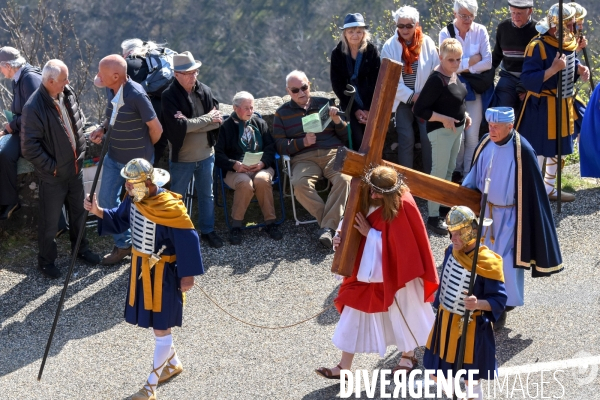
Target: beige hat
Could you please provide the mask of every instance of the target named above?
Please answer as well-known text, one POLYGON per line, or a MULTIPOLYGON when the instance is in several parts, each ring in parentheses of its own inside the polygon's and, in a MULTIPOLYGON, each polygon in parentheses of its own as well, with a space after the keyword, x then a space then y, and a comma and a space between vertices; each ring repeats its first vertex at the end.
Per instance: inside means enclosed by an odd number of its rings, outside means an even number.
POLYGON ((202 64, 200 61, 195 60, 191 53, 188 51, 183 52, 173 56, 173 67, 174 71, 181 72, 192 71, 200 68, 202 64))

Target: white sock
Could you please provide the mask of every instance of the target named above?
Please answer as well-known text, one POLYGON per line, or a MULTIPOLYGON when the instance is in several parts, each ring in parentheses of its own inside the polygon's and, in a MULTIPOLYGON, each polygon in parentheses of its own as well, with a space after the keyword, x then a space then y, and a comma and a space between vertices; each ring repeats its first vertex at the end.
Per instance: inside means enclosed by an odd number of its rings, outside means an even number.
POLYGON ((170 358, 169 364, 172 366, 176 366, 181 364, 181 362, 176 352, 174 345, 171 345, 170 351, 167 359, 169 360, 170 358))
POLYGON ((148 378, 148 383, 154 386, 150 389, 154 390, 155 389, 162 370, 168 359, 172 344, 173 344, 172 335, 169 335, 162 337, 155 336, 155 343, 154 360, 153 365, 154 371, 151 372, 148 378))
POLYGON ((478 381, 473 383, 469 382, 467 389, 467 398, 471 398, 469 397, 468 396, 468 388, 470 387, 474 388, 472 390, 475 396, 470 399, 483 399, 483 395, 482 391, 481 386, 478 381))

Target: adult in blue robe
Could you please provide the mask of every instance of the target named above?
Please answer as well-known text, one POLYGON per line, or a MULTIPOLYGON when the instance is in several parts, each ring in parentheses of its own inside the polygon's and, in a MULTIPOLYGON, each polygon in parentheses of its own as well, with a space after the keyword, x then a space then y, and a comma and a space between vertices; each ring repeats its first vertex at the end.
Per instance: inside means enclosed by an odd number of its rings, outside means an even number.
POLYGON ((579 141, 580 163, 580 172, 582 177, 600 178, 600 86, 596 86, 586 108, 582 123, 579 141))

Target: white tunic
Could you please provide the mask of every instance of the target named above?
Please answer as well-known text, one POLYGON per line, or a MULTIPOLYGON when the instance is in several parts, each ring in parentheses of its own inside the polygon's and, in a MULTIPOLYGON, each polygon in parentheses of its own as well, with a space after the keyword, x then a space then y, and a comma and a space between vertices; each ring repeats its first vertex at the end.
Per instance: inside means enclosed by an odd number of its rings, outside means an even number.
MULTIPOLYGON (((345 305, 336 328, 332 340, 335 346, 346 353, 379 353, 383 358, 389 345, 396 345, 400 352, 413 351, 416 347, 425 346, 435 318, 431 305, 424 302, 424 284, 420 277, 407 283, 405 287, 398 290, 395 296, 395 301, 389 308, 387 312, 373 313, 366 313, 345 305)), ((382 263, 382 247, 381 232, 371 228, 366 241, 357 277, 359 281, 372 283, 383 282, 382 263)), ((369 214, 376 209, 371 208, 369 214)))

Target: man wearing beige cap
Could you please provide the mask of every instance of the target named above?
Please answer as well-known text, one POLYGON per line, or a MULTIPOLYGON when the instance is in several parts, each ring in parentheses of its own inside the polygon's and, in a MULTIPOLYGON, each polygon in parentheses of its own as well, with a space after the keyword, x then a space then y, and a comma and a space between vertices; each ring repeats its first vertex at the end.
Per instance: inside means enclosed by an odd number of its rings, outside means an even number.
POLYGON ((188 50, 173 56, 173 67, 176 78, 162 94, 162 115, 165 126, 165 134, 169 142, 170 156, 171 190, 184 195, 192 177, 195 177, 195 186, 198 200, 199 222, 195 229, 200 230, 202 240, 206 240, 211 247, 216 248, 222 247, 223 241, 214 231, 213 171, 215 159, 215 147, 222 118, 218 102, 213 96, 210 88, 196 79, 201 62, 196 60, 188 50))
POLYGON ((11 106, 12 119, 5 124, 0 136, 9 135, 0 142, 0 198, 0 220, 9 219, 12 213, 20 209, 17 188, 17 163, 21 153, 20 139, 21 123, 21 115, 24 105, 32 94, 41 85, 41 71, 27 63, 18 50, 12 47, 6 46, 0 49, 0 71, 5 78, 13 80, 12 90, 13 94, 13 100, 11 106))
POLYGON ((492 55, 492 65, 495 70, 500 65, 500 79, 495 88, 494 95, 491 101, 491 107, 512 107, 518 115, 526 91, 520 81, 520 77, 524 59, 525 50, 531 39, 538 35, 536 28, 537 21, 532 18, 533 8, 533 0, 507 0, 511 17, 501 22, 497 27, 495 45, 492 55))

